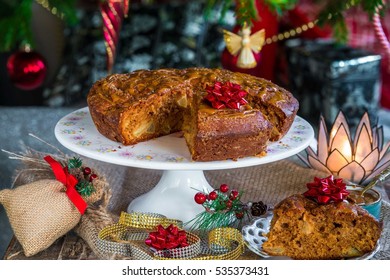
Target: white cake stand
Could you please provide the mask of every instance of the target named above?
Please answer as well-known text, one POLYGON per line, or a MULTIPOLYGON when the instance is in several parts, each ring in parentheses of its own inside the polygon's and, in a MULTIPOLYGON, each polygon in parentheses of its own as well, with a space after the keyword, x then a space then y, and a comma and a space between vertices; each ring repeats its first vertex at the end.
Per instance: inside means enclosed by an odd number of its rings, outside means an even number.
POLYGON ((133 200, 128 207, 127 212, 149 212, 162 214, 170 218, 178 219, 187 222, 194 218, 197 214, 204 210, 202 206, 194 203, 194 195, 199 191, 209 192, 213 189, 206 180, 203 170, 216 170, 238 168, 264 164, 280 160, 296 154, 305 149, 310 143, 314 136, 314 131, 310 124, 300 117, 296 117, 291 129, 281 140, 270 144, 267 149, 267 155, 263 157, 248 157, 234 161, 230 160, 206 162, 193 162, 183 137, 181 133, 175 133, 131 146, 126 146, 108 139, 98 132, 90 116, 88 108, 82 108, 67 115, 58 122, 55 128, 55 136, 62 145, 76 153, 94 159, 114 164, 125 166, 159 170, 164 170, 162 177, 156 186, 150 191, 133 200))

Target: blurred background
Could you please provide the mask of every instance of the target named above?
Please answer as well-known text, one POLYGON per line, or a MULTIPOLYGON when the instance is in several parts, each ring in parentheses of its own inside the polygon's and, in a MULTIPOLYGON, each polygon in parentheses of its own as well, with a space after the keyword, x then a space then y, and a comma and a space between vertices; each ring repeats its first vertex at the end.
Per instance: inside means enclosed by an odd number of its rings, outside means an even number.
MULTIPOLYGON (((55 124, 61 117, 77 108, 86 106, 86 97, 92 84, 99 79, 111 73, 125 73, 141 69, 203 67, 222 68, 243 72, 268 79, 290 90, 298 99, 301 105, 298 114, 317 126, 321 114, 330 125, 340 110, 345 113, 351 126, 358 123, 364 112, 369 112, 372 122, 384 125, 385 137, 389 136, 390 82, 388 35, 390 20, 388 7, 380 1, 371 1, 373 5, 363 6, 367 1, 249 0, 201 0, 197 1, 175 0, 104 1, 92 0, 36 0, 0 0, 0 7, 0 143, 1 149, 15 152, 23 149, 21 143, 29 146, 28 132, 38 132, 49 142, 57 144, 53 134, 55 124), (228 51, 223 33, 224 29, 240 35, 244 22, 250 23, 252 33, 265 29, 264 45, 260 53, 254 55, 256 65, 250 69, 237 67, 237 56, 228 51), (128 1, 128 10, 123 6, 128 1)), ((8 161, 8 155, 0 153, 0 189, 12 186, 12 175, 18 164, 8 161)), ((0 258, 4 252, 12 235, 4 209, 0 204, 0 258)))

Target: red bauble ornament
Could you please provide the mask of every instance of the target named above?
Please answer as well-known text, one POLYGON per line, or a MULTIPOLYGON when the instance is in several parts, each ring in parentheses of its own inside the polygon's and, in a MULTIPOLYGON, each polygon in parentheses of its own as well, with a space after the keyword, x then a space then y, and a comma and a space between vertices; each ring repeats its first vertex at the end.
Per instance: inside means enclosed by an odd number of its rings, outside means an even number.
POLYGON ((207 198, 205 194, 200 192, 199 192, 195 195, 194 199, 197 204, 203 204, 206 200, 207 198))
POLYGON ((42 85, 46 76, 47 70, 46 63, 44 59, 39 53, 32 51, 28 52, 24 51, 19 51, 9 56, 7 63, 7 71, 10 78, 13 84, 18 88, 24 90, 32 90, 42 85))

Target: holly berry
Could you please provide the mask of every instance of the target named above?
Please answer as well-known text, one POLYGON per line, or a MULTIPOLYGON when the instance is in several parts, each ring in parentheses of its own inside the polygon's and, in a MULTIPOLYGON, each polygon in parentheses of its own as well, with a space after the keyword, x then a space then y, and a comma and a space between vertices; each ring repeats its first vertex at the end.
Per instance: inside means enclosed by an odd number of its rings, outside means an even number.
POLYGON ((244 212, 236 212, 235 215, 237 219, 242 219, 244 216, 244 212))
POLYGON ((91 182, 99 177, 95 174, 91 174, 89 180, 91 182))
POLYGON ((83 170, 83 174, 87 176, 87 175, 91 174, 92 171, 91 170, 89 167, 85 167, 83 170))
POLYGON ((228 185, 224 184, 223 183, 220 187, 220 191, 223 193, 224 193, 228 192, 229 188, 228 185))
POLYGON ((231 208, 233 204, 231 200, 227 200, 225 203, 225 205, 227 208, 231 208))
POLYGON ((206 195, 203 193, 199 192, 195 195, 194 199, 197 204, 203 204, 206 200, 206 195))
POLYGON ((215 200, 218 196, 217 192, 215 191, 211 191, 213 192, 210 192, 208 196, 210 200, 215 200))
POLYGON ((233 200, 237 199, 237 198, 239 194, 240 193, 236 190, 232 190, 229 196, 230 201, 231 200, 233 200))

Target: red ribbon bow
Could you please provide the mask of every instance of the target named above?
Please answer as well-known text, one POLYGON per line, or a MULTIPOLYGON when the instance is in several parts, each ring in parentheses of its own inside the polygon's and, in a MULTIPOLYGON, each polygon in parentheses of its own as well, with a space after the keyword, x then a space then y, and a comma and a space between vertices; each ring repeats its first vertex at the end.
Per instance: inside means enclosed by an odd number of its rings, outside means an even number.
POLYGON ((320 204, 327 204, 333 202, 340 202, 344 200, 350 193, 346 190, 346 185, 342 179, 334 179, 333 175, 325 178, 319 178, 315 177, 313 182, 307 184, 308 190, 303 195, 309 198, 313 198, 320 204))
POLYGON ((66 193, 68 197, 82 215, 83 215, 87 207, 87 203, 83 199, 77 191, 75 187, 79 181, 71 174, 69 174, 67 167, 62 167, 62 165, 50 156, 44 156, 45 161, 49 163, 57 180, 65 185, 66 189, 66 193))
POLYGON ((175 226, 171 224, 170 226, 165 229, 162 225, 157 225, 157 231, 149 233, 149 238, 145 239, 145 244, 154 248, 158 250, 168 249, 172 249, 180 247, 184 247, 189 245, 187 241, 186 233, 184 230, 180 230, 175 226))
POLYGON ((211 102, 212 107, 218 109, 226 108, 227 107, 233 109, 239 109, 241 105, 244 105, 248 103, 244 98, 247 94, 247 92, 241 89, 241 85, 228 82, 224 83, 220 82, 215 82, 214 86, 207 86, 206 89, 208 95, 204 98, 210 102, 211 102))

